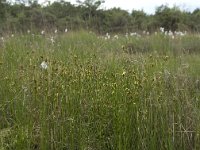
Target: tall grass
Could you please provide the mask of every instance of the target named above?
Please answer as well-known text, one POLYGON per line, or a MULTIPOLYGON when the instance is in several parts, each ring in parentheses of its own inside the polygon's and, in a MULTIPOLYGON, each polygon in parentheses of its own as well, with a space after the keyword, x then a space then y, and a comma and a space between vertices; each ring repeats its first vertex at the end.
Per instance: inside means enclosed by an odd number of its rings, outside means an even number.
POLYGON ((127 38, 122 35, 117 39, 105 40, 92 33, 81 31, 58 35, 54 35, 55 42, 50 42, 51 35, 17 35, 5 38, 5 42, 1 43, 0 71, 0 149, 81 149, 117 149, 124 150, 134 149, 143 150, 168 149, 200 149, 200 134, 200 103, 199 98, 200 82, 198 78, 199 71, 198 36, 192 35, 184 37, 178 37, 174 39, 160 35, 154 35, 142 37, 131 37, 127 38), (122 48, 122 46, 132 42, 139 50, 134 54, 127 54, 122 48), (42 68, 40 65, 44 61, 48 64, 47 69, 42 68), (190 50, 190 53, 185 53, 185 49, 190 50))

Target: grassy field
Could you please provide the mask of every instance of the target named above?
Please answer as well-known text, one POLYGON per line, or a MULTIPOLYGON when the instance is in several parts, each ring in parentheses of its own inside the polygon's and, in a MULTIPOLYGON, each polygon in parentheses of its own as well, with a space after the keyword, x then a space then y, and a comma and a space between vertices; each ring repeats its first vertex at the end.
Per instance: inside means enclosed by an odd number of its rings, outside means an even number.
POLYGON ((35 34, 14 35, 12 36, 4 35, 0 40, 0 150, 26 150, 30 149, 53 150, 161 150, 196 150, 200 149, 200 83, 199 79, 200 71, 200 39, 199 35, 189 35, 170 37, 161 33, 149 35, 135 36, 115 35, 107 36, 100 36, 90 32, 78 31, 80 32, 72 32, 56 34, 50 33, 45 35, 35 34))

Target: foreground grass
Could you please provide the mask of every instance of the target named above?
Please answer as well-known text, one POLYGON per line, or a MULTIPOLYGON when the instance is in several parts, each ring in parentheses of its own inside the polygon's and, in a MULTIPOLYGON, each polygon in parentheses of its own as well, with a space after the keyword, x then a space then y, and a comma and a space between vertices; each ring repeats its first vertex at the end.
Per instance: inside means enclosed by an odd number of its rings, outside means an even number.
POLYGON ((189 36, 173 40, 165 37, 162 35, 137 38, 120 38, 116 40, 104 40, 91 33, 79 32, 55 36, 55 42, 51 42, 48 36, 33 35, 19 35, 11 38, 7 38, 0 48, 0 100, 0 149, 111 149, 119 149, 123 150, 136 149, 153 149, 200 149, 200 114, 199 109, 200 85, 198 77, 199 71, 198 67, 199 61, 198 48, 194 43, 197 38, 193 36, 189 36), (129 42, 138 44, 137 48, 142 49, 143 53, 138 53, 130 55, 123 52, 122 45, 129 42), (183 42, 189 51, 195 53, 187 54, 182 50, 183 42), (48 64, 47 69, 43 69, 40 65, 44 61, 48 64), (143 48, 144 43, 148 43, 143 48))

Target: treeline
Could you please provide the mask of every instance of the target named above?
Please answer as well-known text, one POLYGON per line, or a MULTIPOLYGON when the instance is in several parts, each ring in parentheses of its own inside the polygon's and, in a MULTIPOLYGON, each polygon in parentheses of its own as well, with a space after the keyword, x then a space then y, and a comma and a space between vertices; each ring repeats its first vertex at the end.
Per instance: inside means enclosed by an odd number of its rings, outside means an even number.
POLYGON ((59 31, 63 31, 67 28, 70 30, 88 29, 99 33, 112 32, 130 32, 141 31, 145 30, 151 32, 157 31, 160 27, 164 27, 166 31, 167 30, 175 31, 179 30, 183 31, 200 32, 200 9, 197 9, 192 12, 182 11, 177 7, 169 8, 168 6, 164 5, 157 7, 154 15, 147 15, 144 11, 140 11, 134 10, 130 13, 126 11, 119 8, 114 8, 106 10, 100 8, 103 2, 102 0, 86 0, 83 2, 79 1, 79 5, 75 5, 68 2, 63 1, 63 0, 45 4, 39 4, 37 0, 32 1, 30 0, 26 1, 26 0, 21 1, 19 0, 14 3, 4 0, 0 0, 0 32, 10 31, 15 32, 26 32, 27 30, 38 31, 44 30, 53 31, 56 29, 59 31))

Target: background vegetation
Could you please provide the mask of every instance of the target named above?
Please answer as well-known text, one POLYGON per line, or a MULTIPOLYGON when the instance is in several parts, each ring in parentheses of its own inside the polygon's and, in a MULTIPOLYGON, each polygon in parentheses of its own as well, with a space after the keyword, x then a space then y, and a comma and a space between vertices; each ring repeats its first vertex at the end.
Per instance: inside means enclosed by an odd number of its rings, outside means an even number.
POLYGON ((86 0, 82 2, 79 1, 79 5, 74 5, 69 2, 62 1, 56 1, 52 3, 48 2, 44 4, 39 4, 37 0, 28 0, 22 1, 20 0, 12 2, 4 0, 0 0, 0 32, 4 31, 15 32, 24 32, 28 30, 39 30, 43 29, 53 30, 57 29, 62 32, 66 28, 71 30, 84 29, 91 30, 99 33, 114 32, 132 32, 141 31, 145 30, 151 32, 157 31, 159 27, 163 27, 167 30, 175 31, 176 30, 186 31, 199 32, 200 28, 200 11, 198 8, 192 12, 182 11, 177 7, 170 8, 163 5, 157 8, 154 15, 149 15, 142 11, 138 11, 134 10, 130 13, 126 11, 119 8, 114 8, 106 10, 101 9, 103 1, 101 0, 86 0))

